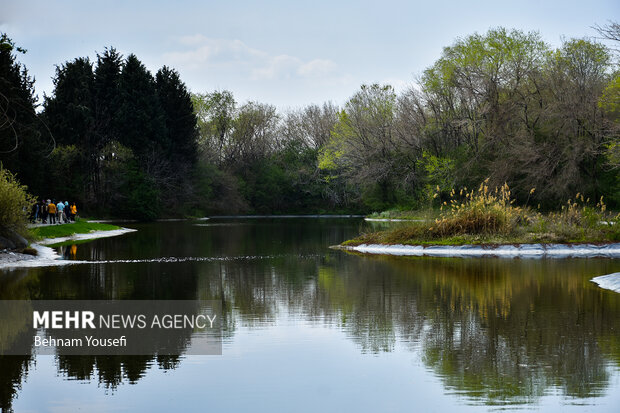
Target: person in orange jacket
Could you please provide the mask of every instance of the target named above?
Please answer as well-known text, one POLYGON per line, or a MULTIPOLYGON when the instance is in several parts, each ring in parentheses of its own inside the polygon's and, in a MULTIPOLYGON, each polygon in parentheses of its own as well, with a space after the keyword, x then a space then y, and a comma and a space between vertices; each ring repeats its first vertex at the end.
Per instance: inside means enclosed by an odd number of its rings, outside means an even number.
POLYGON ((75 217, 77 213, 77 208, 75 204, 75 202, 73 202, 70 207, 69 209, 70 215, 70 219, 75 222, 75 217))
POLYGON ((49 223, 51 224, 55 224, 56 222, 56 216, 57 210, 56 206, 52 200, 47 206, 48 216, 50 220, 49 223))

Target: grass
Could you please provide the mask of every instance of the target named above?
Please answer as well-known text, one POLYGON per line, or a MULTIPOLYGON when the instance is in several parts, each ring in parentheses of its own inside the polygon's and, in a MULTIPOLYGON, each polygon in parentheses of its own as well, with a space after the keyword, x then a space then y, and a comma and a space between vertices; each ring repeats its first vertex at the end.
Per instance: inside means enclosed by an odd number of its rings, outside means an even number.
POLYGON ((476 191, 464 189, 458 191, 452 190, 449 199, 442 202, 439 217, 418 222, 414 222, 384 231, 363 234, 352 240, 347 241, 341 245, 380 244, 431 245, 450 245, 481 244, 486 245, 540 243, 602 243, 620 241, 620 215, 608 212, 602 198, 594 205, 580 194, 569 200, 559 211, 547 214, 543 214, 527 206, 516 206, 508 184, 491 190, 485 180, 476 191))
POLYGON ((409 220, 416 221, 434 219, 438 216, 438 211, 432 209, 412 211, 413 210, 407 210, 393 209, 389 210, 380 212, 374 212, 366 217, 368 218, 377 219, 409 220))
POLYGON ((71 236, 75 234, 83 234, 95 231, 106 231, 120 229, 121 227, 109 224, 89 222, 84 220, 79 220, 74 223, 58 225, 51 225, 32 228, 31 231, 36 239, 49 238, 55 238, 71 236))

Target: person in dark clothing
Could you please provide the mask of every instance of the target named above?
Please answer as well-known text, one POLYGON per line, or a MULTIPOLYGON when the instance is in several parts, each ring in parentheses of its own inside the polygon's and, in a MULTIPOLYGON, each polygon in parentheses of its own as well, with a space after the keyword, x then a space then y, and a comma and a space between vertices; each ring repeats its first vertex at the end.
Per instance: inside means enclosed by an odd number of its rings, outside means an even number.
POLYGON ((48 216, 47 209, 47 205, 45 201, 45 200, 42 199, 40 204, 40 208, 39 208, 41 216, 41 223, 43 224, 47 223, 47 214, 48 216))
POLYGON ((32 223, 36 223, 38 216, 39 210, 39 206, 38 202, 36 203, 34 203, 31 207, 30 216, 29 214, 29 219, 32 223))

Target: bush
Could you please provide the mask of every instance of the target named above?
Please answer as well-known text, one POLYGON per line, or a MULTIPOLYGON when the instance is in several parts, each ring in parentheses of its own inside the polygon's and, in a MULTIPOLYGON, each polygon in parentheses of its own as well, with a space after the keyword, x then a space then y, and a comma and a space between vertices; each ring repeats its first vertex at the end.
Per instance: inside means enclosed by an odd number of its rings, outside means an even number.
POLYGON ((453 188, 451 192, 449 201, 444 201, 441 207, 442 210, 447 207, 448 211, 442 213, 433 226, 428 229, 437 236, 445 237, 463 234, 496 234, 507 235, 513 233, 518 226, 529 220, 529 209, 512 205, 514 201, 511 197, 511 191, 507 184, 493 190, 488 189, 488 178, 480 186, 477 192, 472 191, 468 192, 466 188, 460 191, 458 196, 453 188))
POLYGON ((27 187, 20 184, 14 175, 0 165, 0 233, 3 230, 13 231, 25 235, 27 234, 27 221, 30 211, 31 205, 35 203, 35 199, 27 193, 27 187))

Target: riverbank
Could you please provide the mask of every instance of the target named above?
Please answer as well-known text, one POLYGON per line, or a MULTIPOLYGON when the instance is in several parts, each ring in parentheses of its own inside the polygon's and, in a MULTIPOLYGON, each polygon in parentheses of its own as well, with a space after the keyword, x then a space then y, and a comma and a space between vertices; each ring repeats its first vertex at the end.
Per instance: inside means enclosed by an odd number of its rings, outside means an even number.
POLYGON ((119 227, 116 229, 93 231, 86 233, 75 233, 68 236, 64 236, 41 239, 38 243, 39 245, 54 246, 59 246, 65 244, 69 244, 78 243, 90 240, 109 237, 117 236, 136 231, 135 229, 119 227))
POLYGON ((95 222, 84 220, 80 220, 70 223, 60 224, 38 225, 29 228, 35 240, 69 237, 79 234, 87 234, 96 231, 103 231, 118 230, 122 228, 115 225, 105 223, 95 222))
POLYGON ((78 222, 56 225, 38 226, 31 229, 32 232, 39 245, 56 245, 71 242, 80 242, 100 238, 116 236, 135 231, 134 229, 125 228, 112 224, 83 220, 76 221, 78 222))
POLYGON ((472 245, 450 246, 440 245, 430 246, 394 244, 396 245, 374 244, 346 245, 335 246, 332 248, 365 254, 427 257, 493 257, 518 258, 620 258, 620 242, 599 245, 591 244, 529 244, 507 245, 472 245))
POLYGON ((31 231, 36 241, 30 245, 28 249, 30 253, 24 253, 20 250, 10 250, 0 251, 0 268, 16 267, 21 266, 43 266, 50 261, 54 261, 61 258, 51 247, 85 242, 94 239, 117 236, 136 231, 135 229, 125 228, 109 224, 105 224, 81 220, 77 222, 57 225, 51 225, 31 227, 31 231))

